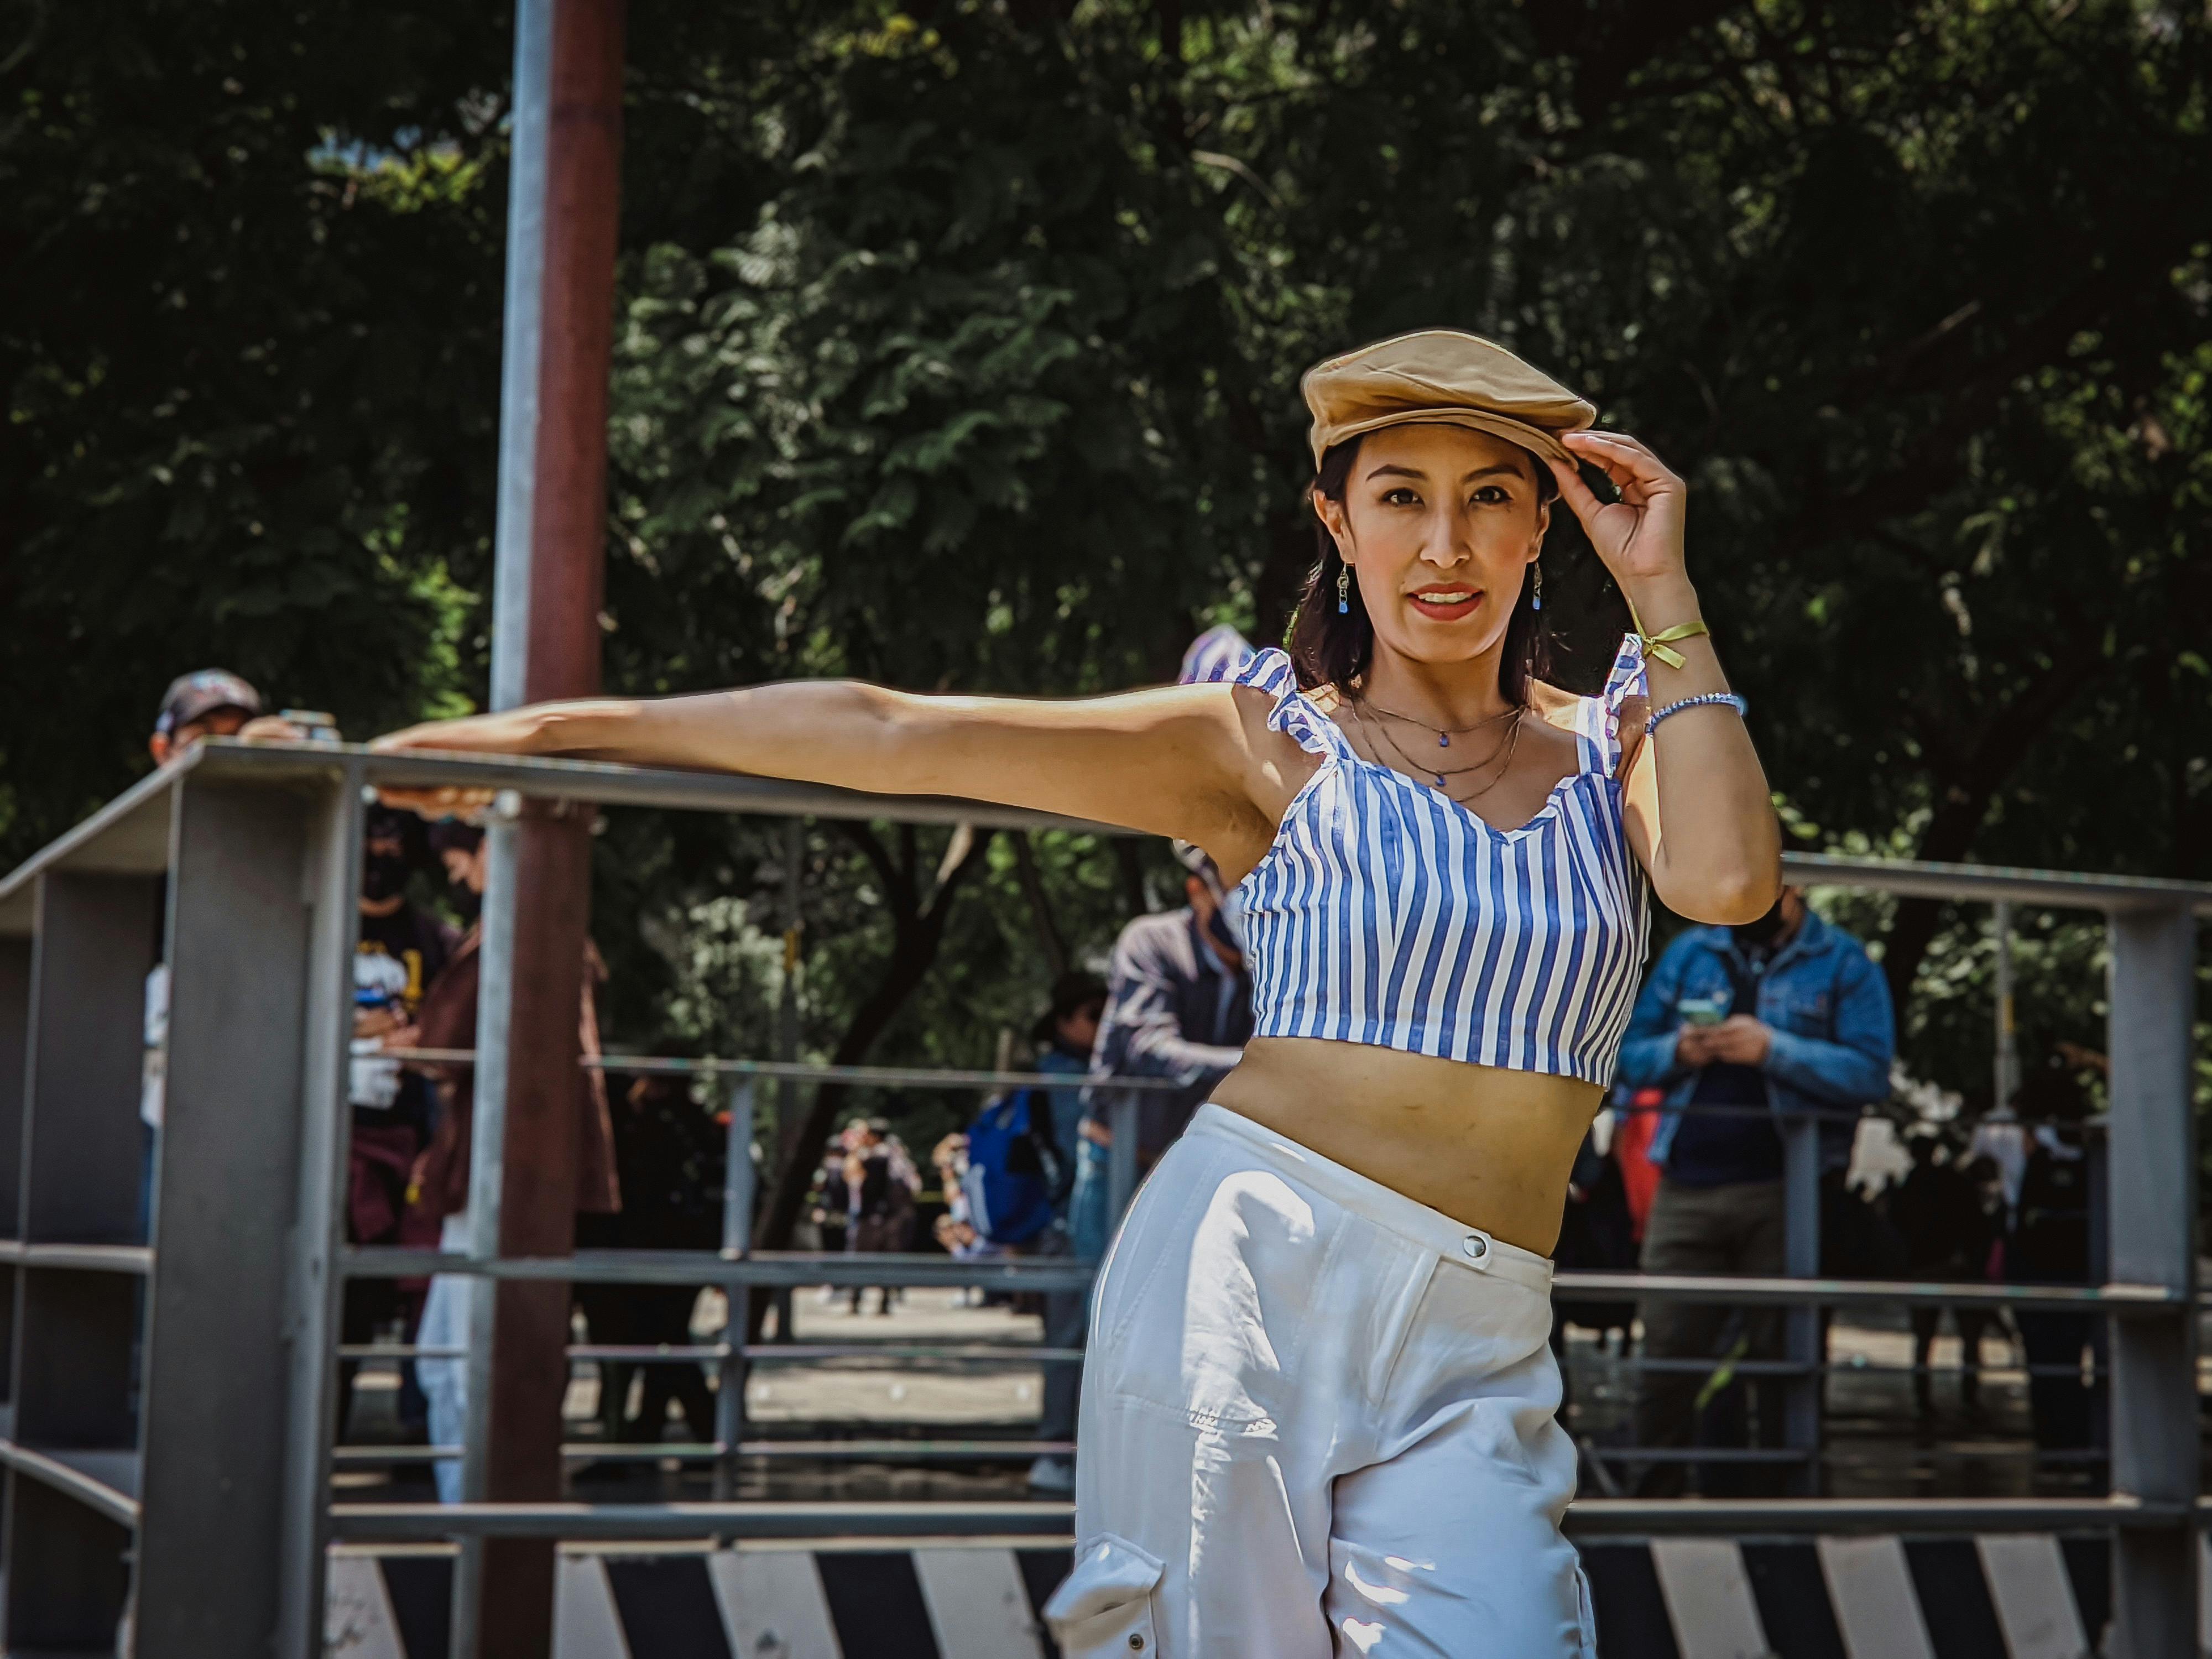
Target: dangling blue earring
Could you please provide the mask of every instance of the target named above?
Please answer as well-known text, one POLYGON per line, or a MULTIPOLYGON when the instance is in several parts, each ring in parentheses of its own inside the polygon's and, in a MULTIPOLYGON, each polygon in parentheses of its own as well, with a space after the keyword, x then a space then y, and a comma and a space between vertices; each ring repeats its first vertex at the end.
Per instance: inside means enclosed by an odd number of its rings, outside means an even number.
POLYGON ((1532 565, 1533 580, 1532 611, 1540 611, 1542 605, 1542 590, 1543 581, 1540 563, 1532 565))
POLYGON ((1348 614, 1349 606, 1348 600, 1350 577, 1348 567, 1340 567, 1336 584, 1337 610, 1339 615, 1348 614))

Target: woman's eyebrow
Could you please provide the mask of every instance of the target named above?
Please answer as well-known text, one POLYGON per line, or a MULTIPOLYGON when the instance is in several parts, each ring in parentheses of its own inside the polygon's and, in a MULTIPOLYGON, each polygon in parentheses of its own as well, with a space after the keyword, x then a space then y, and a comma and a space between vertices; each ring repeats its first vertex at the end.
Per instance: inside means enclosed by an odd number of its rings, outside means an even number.
MULTIPOLYGON (((1523 479, 1526 475, 1516 466, 1509 463, 1500 463, 1476 469, 1462 476, 1460 482, 1463 484, 1490 477, 1504 475, 1523 479)), ((1395 464, 1383 464, 1373 468, 1367 476, 1370 479, 1385 477, 1398 477, 1426 483, 1429 475, 1418 469, 1395 464)))

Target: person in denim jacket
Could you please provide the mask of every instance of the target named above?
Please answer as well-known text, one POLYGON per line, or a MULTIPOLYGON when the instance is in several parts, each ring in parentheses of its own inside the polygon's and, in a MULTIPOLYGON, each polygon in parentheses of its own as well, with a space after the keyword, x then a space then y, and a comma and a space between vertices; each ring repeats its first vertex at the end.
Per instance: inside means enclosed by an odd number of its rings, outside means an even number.
MULTIPOLYGON (((1798 890, 1785 888, 1772 910, 1753 924, 1690 928, 1673 940, 1642 989, 1621 1053, 1617 1079, 1629 1090, 1662 1090, 1664 1109, 1649 1154, 1662 1172, 1642 1246, 1643 1269, 1665 1273, 1778 1275, 1784 1270, 1784 1201, 1782 1144, 1774 1119, 1794 1112, 1849 1112, 1887 1097, 1894 1046, 1893 1015, 1886 981, 1857 939, 1808 911, 1798 890)), ((1638 1443, 1653 1447, 1689 1444, 1700 1401, 1706 1419, 1698 1443, 1745 1444, 1747 1400, 1741 1386, 1712 1388, 1713 1376, 1690 1370, 1645 1371, 1639 1393, 1638 1443)), ((1647 1358, 1768 1357, 1778 1352, 1778 1317, 1719 1306, 1656 1301, 1643 1309, 1647 1358)), ((1832 1115, 1818 1125, 1823 1174, 1841 1170, 1849 1162, 1853 1123, 1832 1115)), ((1661 1495, 1683 1487, 1684 1464, 1650 1465, 1638 1490, 1661 1495)), ((1747 1467, 1715 1465, 1700 1482, 1711 1496, 1724 1470, 1747 1467)))

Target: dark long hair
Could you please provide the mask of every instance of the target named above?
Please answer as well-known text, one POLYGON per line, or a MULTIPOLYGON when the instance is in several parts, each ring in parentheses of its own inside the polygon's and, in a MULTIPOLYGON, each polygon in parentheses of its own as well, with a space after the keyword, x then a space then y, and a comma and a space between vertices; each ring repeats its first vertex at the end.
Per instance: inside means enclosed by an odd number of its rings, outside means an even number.
MULTIPOLYGON (((1349 689, 1364 676, 1371 660, 1375 633, 1356 579, 1349 584, 1347 612, 1337 611, 1336 580, 1345 567, 1333 536, 1316 514, 1317 557, 1291 623, 1286 648, 1301 688, 1310 690, 1324 685, 1349 689)), ((1510 617, 1499 663, 1499 690, 1508 704, 1527 707, 1529 681, 1547 676, 1551 667, 1548 620, 1533 606, 1534 564, 1533 561, 1510 617)), ((1364 439, 1362 434, 1337 443, 1325 453, 1311 487, 1315 492, 1340 504, 1345 501, 1350 474, 1364 439)), ((1558 489, 1551 472, 1530 456, 1540 502, 1553 500, 1558 489)))

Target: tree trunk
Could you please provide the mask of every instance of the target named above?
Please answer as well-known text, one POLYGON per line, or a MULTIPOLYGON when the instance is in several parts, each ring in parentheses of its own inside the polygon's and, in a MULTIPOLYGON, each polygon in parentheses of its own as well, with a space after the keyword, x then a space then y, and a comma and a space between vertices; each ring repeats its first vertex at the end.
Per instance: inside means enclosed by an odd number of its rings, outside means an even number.
MULTIPOLYGON (((872 994, 856 1012, 831 1057, 833 1065, 860 1065, 935 962, 952 905, 964 881, 981 866, 993 831, 980 831, 924 904, 918 902, 917 851, 910 830, 901 836, 903 861, 895 860, 873 833, 862 825, 841 825, 874 864, 894 914, 895 943, 890 961, 872 994)), ((819 1152, 850 1091, 843 1085, 827 1084, 818 1086, 793 1138, 792 1154, 778 1176, 756 1240, 758 1249, 787 1249, 813 1178, 819 1152)), ((765 1310, 766 1297, 757 1299, 756 1317, 765 1310)))

